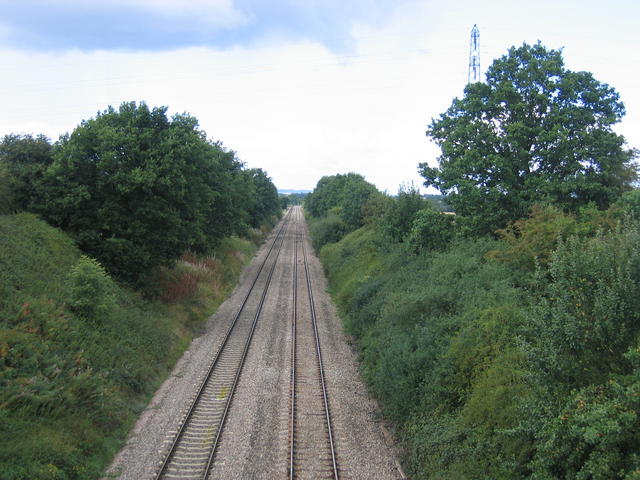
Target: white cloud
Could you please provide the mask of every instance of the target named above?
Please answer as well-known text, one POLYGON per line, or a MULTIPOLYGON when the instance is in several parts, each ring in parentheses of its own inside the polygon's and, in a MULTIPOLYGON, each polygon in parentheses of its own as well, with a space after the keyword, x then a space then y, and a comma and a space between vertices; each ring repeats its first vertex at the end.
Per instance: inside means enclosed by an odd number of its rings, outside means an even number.
MULTIPOLYGON (((110 9, 115 9, 119 8, 130 9, 138 8, 154 14, 183 18, 196 18, 200 21, 204 21, 212 27, 224 27, 230 29, 246 24, 249 20, 247 16, 234 6, 233 0, 82 0, 83 8, 92 7, 106 7, 110 9)), ((44 0, 44 3, 59 7, 64 5, 71 6, 77 6, 77 0, 44 0)))
MULTIPOLYGON (((439 151, 424 135, 428 121, 448 108, 453 97, 461 95, 467 77, 468 37, 473 22, 480 26, 483 68, 510 46, 539 38, 545 43, 546 32, 540 30, 544 17, 507 28, 505 19, 491 12, 437 9, 430 3, 417 2, 403 6, 383 27, 362 23, 353 26, 354 49, 340 56, 311 41, 281 43, 261 48, 238 47, 225 51, 206 48, 190 48, 170 52, 132 53, 107 51, 27 54, 18 50, 2 50, 3 74, 0 78, 3 101, 0 105, 0 134, 15 132, 45 133, 55 138, 110 104, 116 106, 124 101, 145 100, 151 106, 168 105, 173 113, 187 111, 197 117, 208 135, 235 150, 249 165, 266 169, 280 188, 313 188, 321 176, 356 170, 379 187, 394 194, 402 181, 422 182, 417 172, 418 162, 434 163, 439 151)), ((627 28, 618 26, 616 32, 600 32, 596 39, 566 38, 565 57, 570 68, 592 70, 596 78, 618 88, 629 112, 621 128, 632 146, 640 146, 640 98, 635 88, 627 57, 638 63, 633 49, 629 58, 623 47, 638 43, 618 41, 619 49, 606 55, 599 51, 580 49, 580 42, 596 43, 606 35, 623 35, 627 28)), ((512 15, 516 6, 505 10, 505 15, 512 15)), ((589 27, 590 16, 580 17, 589 27)))

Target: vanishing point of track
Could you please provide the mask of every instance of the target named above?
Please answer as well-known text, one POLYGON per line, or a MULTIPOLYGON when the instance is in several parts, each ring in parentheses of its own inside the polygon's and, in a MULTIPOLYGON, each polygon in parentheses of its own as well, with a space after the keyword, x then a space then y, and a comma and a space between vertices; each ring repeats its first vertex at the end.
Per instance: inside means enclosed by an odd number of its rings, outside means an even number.
POLYGON ((291 212, 289 212, 282 223, 226 335, 213 359, 207 374, 190 407, 155 478, 159 479, 176 479, 191 480, 206 479, 213 464, 215 454, 233 394, 235 390, 259 316, 261 312, 285 237, 285 233, 290 222, 291 212))
MULTIPOLYGON (((291 357, 289 449, 289 479, 308 479, 329 478, 338 480, 339 472, 336 457, 329 404, 311 280, 304 238, 298 229, 298 224, 305 224, 301 221, 296 221, 293 278, 293 307, 291 327, 291 357), (303 284, 303 293, 299 296, 298 282, 303 284), (303 269, 298 270, 298 263, 304 265, 303 269)), ((300 210, 294 207, 294 213, 299 220, 300 210)))

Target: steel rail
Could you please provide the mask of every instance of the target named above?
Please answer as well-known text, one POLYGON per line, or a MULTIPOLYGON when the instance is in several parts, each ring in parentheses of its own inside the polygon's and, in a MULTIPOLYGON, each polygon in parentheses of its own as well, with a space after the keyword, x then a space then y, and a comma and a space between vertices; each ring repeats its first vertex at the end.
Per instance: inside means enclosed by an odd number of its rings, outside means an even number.
MULTIPOLYGON (((313 296, 313 291, 304 237, 297 234, 295 243, 294 266, 294 291, 292 333, 292 358, 291 389, 290 444, 289 480, 293 480, 296 476, 294 459, 295 453, 296 399, 295 401, 296 383, 296 336, 297 328, 296 324, 298 311, 297 306, 297 297, 298 293, 297 282, 298 243, 301 244, 304 263, 304 275, 305 275, 314 340, 322 393, 323 404, 332 464, 332 476, 335 480, 339 480, 339 473, 336 456, 326 382, 324 372, 324 364, 321 351, 319 335, 317 325, 317 318, 313 296)), ((296 218, 300 218, 299 209, 296 209, 296 218)), ((298 225, 295 230, 298 232, 298 225)))
POLYGON ((233 384, 229 392, 228 397, 223 414, 220 420, 216 436, 204 474, 202 479, 206 479, 211 468, 220 437, 222 433, 228 411, 230 407, 232 397, 235 391, 247 354, 252 338, 256 328, 257 322, 262 310, 271 281, 282 247, 283 241, 276 254, 276 258, 268 276, 266 285, 261 297, 259 305, 255 314, 250 333, 244 348, 238 369, 234 378, 233 384))
POLYGON ((322 356, 319 336, 317 326, 317 318, 313 296, 313 292, 309 270, 307 254, 304 240, 302 246, 304 262, 304 266, 312 320, 316 346, 316 349, 319 365, 320 376, 327 427, 331 452, 332 462, 333 476, 335 480, 339 480, 339 475, 333 436, 332 431, 332 425, 326 383, 324 373, 324 364, 322 356))
MULTIPOLYGON (((294 476, 294 454, 295 432, 295 391, 296 371, 295 367, 296 363, 296 343, 297 299, 297 269, 298 231, 298 226, 296 222, 295 240, 294 245, 293 274, 293 302, 292 317, 291 366, 290 389, 290 446, 289 479, 293 480, 294 476)), ((297 209, 296 211, 296 218, 299 217, 297 209)))
MULTIPOLYGON (((160 480, 164 474, 191 418, 206 386, 211 377, 220 357, 232 334, 254 288, 278 241, 282 239, 270 272, 261 298, 260 309, 261 309, 280 251, 284 242, 283 233, 289 222, 292 215, 291 209, 285 216, 280 227, 263 260, 258 271, 242 301, 241 305, 225 335, 222 342, 218 348, 203 380, 175 436, 159 470, 155 476, 155 480, 160 480)), ((244 351, 242 360, 239 365, 238 372, 241 372, 248 345, 250 342, 258 315, 257 313, 254 318, 254 323, 244 351)), ((203 478, 207 477, 219 436, 217 434, 216 441, 212 446, 212 453, 209 459, 203 478)), ((232 392, 227 396, 227 405, 225 409, 225 416, 232 397, 232 392)), ((237 372, 234 382, 234 389, 239 375, 237 372)), ((222 428, 222 423, 220 423, 218 429, 218 434, 222 428)))

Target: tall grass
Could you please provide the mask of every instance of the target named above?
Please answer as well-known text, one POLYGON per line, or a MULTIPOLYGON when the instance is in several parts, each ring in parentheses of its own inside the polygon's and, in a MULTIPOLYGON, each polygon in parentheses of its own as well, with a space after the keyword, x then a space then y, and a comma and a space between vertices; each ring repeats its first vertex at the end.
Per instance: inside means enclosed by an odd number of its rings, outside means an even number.
POLYGON ((0 216, 0 479, 94 479, 99 477, 154 391, 206 319, 224 299, 235 284, 242 267, 251 257, 256 247, 254 243, 236 238, 224 240, 213 257, 198 257, 188 254, 172 269, 158 270, 146 296, 119 286, 93 259, 85 258, 66 235, 29 214, 0 216))

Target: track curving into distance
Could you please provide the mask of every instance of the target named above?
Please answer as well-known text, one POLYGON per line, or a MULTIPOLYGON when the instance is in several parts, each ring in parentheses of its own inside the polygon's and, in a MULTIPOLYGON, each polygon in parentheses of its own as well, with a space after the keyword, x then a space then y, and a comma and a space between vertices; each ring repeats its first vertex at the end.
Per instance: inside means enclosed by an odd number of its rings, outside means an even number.
POLYGON ((193 480, 206 479, 211 468, 233 394, 235 390, 257 322, 261 312, 285 237, 285 233, 291 222, 292 214, 291 209, 285 217, 226 335, 214 357, 210 367, 174 439, 169 451, 155 476, 155 480, 174 479, 193 480))

